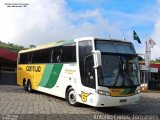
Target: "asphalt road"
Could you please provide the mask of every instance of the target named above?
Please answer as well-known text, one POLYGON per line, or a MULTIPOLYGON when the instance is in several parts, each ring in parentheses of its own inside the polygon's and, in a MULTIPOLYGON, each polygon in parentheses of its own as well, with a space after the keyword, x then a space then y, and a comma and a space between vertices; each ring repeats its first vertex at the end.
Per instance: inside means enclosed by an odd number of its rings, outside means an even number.
POLYGON ((45 119, 43 120, 50 119, 56 119, 54 120, 61 119, 71 120, 73 119, 77 120, 78 119, 96 119, 94 120, 102 119, 106 120, 107 119, 113 120, 116 119, 121 120, 125 119, 126 120, 130 119, 141 120, 139 119, 148 120, 148 119, 153 120, 160 119, 160 92, 153 92, 141 93, 141 96, 139 104, 135 105, 124 106, 116 107, 96 108, 84 105, 80 105, 79 107, 73 107, 68 105, 64 99, 62 99, 49 95, 39 92, 29 93, 23 90, 23 88, 19 86, 4 85, 0 85, 0 119, 4 120, 8 120, 10 119, 14 120, 25 119, 29 120, 30 119, 45 119))

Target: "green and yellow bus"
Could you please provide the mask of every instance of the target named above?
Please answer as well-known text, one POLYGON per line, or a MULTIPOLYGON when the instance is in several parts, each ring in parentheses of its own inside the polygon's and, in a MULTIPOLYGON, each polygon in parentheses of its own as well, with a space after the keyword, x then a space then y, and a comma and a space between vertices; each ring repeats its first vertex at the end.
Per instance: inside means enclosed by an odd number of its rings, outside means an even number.
POLYGON ((116 40, 110 39, 103 39, 91 37, 84 37, 71 40, 54 42, 49 44, 26 50, 23 50, 19 52, 17 63, 17 84, 24 87, 25 90, 30 92, 33 90, 39 91, 63 98, 65 98, 70 105, 75 106, 79 103, 81 103, 96 107, 117 106, 133 104, 137 104, 139 100, 140 94, 139 70, 138 59, 136 52, 132 43, 127 41, 116 40))

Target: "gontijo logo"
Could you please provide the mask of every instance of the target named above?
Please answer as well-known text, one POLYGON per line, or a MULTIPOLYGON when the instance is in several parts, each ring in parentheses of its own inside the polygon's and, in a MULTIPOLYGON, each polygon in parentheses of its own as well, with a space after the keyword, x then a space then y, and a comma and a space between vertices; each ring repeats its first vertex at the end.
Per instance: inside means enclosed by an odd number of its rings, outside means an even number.
POLYGON ((121 89, 111 89, 111 92, 121 92, 121 89))
POLYGON ((26 68, 26 72, 27 71, 40 72, 41 71, 41 67, 39 66, 27 66, 26 68))

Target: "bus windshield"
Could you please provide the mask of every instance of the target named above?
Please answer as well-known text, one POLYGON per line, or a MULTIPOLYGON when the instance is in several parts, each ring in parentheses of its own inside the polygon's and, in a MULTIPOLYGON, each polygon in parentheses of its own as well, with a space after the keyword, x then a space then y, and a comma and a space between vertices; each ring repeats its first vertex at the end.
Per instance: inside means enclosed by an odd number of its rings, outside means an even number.
POLYGON ((100 86, 115 87, 122 87, 137 86, 139 85, 138 68, 138 60, 136 56, 132 54, 116 54, 102 53, 102 67, 99 68, 98 72, 99 80, 99 84, 100 86))

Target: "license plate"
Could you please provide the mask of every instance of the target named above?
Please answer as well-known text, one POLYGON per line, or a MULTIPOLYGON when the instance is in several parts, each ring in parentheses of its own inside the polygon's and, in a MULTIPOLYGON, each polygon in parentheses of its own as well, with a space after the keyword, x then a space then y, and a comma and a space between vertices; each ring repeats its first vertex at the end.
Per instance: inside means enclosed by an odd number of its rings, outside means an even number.
POLYGON ((121 99, 120 102, 121 103, 127 102, 127 99, 121 99))

